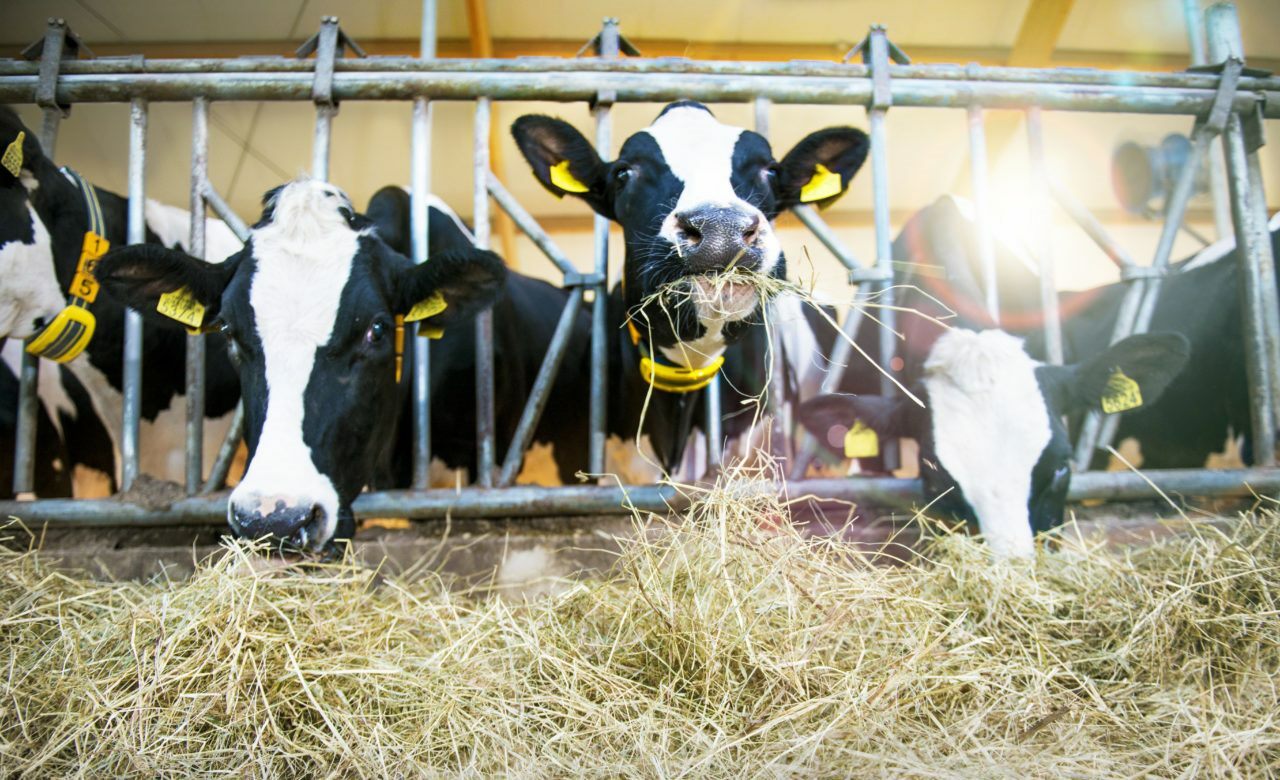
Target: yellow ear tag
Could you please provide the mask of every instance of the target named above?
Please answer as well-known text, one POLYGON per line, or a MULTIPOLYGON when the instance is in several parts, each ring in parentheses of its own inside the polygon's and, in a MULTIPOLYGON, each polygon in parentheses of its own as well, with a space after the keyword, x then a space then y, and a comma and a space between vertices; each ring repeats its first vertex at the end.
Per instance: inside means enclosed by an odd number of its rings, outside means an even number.
POLYGON ((867 458, 879 456, 878 438, 876 432, 857 420, 846 434, 844 440, 844 454, 846 458, 867 458))
POLYGON ((24 159, 23 156, 23 144, 25 137, 25 131, 20 131, 14 141, 8 146, 0 157, 0 164, 12 174, 15 178, 19 177, 24 159))
POLYGON ((1138 383, 1124 374, 1118 367, 1109 378, 1101 402, 1102 410, 1108 414, 1118 413, 1140 407, 1143 403, 1138 383))
POLYGON ((187 326, 189 331, 199 331, 204 319, 205 307, 198 301, 194 297, 185 286, 177 290, 161 295, 156 308, 158 312, 187 326))
POLYGON ((800 201, 806 203, 823 200, 839 195, 842 190, 842 180, 840 174, 831 171, 819 162, 815 167, 815 172, 808 182, 801 189, 800 201))
POLYGON ((550 167, 549 173, 550 179, 553 185, 566 192, 581 193, 589 192, 589 188, 571 174, 569 170, 569 161, 565 160, 550 167))
POLYGON ((440 313, 447 309, 447 303, 438 291, 429 297, 415 304, 404 317, 405 322, 412 322, 422 320, 440 313))

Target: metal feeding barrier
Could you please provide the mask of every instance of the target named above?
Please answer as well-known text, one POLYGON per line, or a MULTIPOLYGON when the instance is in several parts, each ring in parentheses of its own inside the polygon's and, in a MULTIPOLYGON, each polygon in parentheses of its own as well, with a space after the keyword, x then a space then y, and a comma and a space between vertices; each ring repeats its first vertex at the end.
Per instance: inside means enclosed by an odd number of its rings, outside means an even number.
MULTIPOLYGON (((1190 469, 1127 473, 1085 472, 1073 478, 1069 498, 1125 500, 1165 493, 1236 495, 1280 490, 1280 470, 1275 467, 1275 414, 1280 394, 1280 312, 1257 152, 1264 118, 1280 118, 1280 79, 1244 67, 1234 6, 1220 3, 1207 11, 1208 57, 1217 63, 1178 74, 912 64, 878 25, 845 59, 858 55, 862 63, 694 61, 676 58, 645 59, 620 35, 617 20, 607 19, 585 58, 437 59, 435 0, 424 0, 420 57, 367 57, 330 16, 294 57, 149 60, 136 56, 78 60, 82 45, 61 20, 50 20, 45 36, 24 53, 28 60, 0 60, 0 103, 36 102, 45 112, 40 142, 52 158, 59 121, 74 102, 129 102, 128 241, 142 242, 148 106, 152 101, 190 101, 193 110, 190 252, 203 257, 206 207, 221 217, 243 241, 249 232, 208 181, 208 114, 211 101, 312 101, 316 107, 312 175, 328 176, 331 128, 341 100, 411 101, 411 260, 427 263, 432 101, 465 100, 475 103, 474 228, 477 246, 489 245, 491 198, 563 274, 563 286, 571 291, 505 457, 496 462, 491 312, 477 318, 477 488, 428 490, 431 451, 428 341, 415 338, 412 489, 363 494, 354 504, 357 515, 420 518, 611 514, 628 507, 656 511, 688 500, 671 485, 516 487, 514 480, 568 346, 572 323, 587 305, 592 316, 588 470, 598 475, 605 469, 609 222, 595 215, 593 270, 583 274, 489 169, 491 101, 588 101, 593 113, 597 151, 607 159, 613 146, 611 108, 617 102, 701 101, 754 103, 757 130, 766 135, 772 103, 862 106, 869 120, 876 257, 862 265, 811 206, 796 208, 797 217, 846 268, 856 291, 842 329, 851 341, 865 319, 860 301, 894 302, 886 116, 893 105, 966 110, 984 307, 998 322, 999 300, 989 212, 984 109, 1025 110, 1034 196, 1041 225, 1055 199, 1120 267, 1128 287, 1114 339, 1147 329, 1182 219, 1196 165, 1187 165, 1174 188, 1153 265, 1139 267, 1093 216, 1050 178, 1044 168, 1043 110, 1188 115, 1196 118, 1192 136, 1196 154, 1203 158, 1221 136, 1228 191, 1218 190, 1217 214, 1229 213, 1244 269, 1242 291, 1255 468, 1225 471, 1190 469)), ((225 519, 225 500, 207 494, 222 486, 244 426, 241 407, 207 477, 203 479, 204 334, 187 340, 186 497, 161 510, 114 500, 42 500, 0 503, 0 512, 35 522, 90 526, 210 523, 225 519)), ((904 505, 920 497, 919 481, 886 477, 801 479, 817 449, 808 435, 792 458, 790 493, 904 505)), ((129 312, 125 326, 122 488, 129 489, 138 475, 142 327, 138 313, 129 312)), ((26 357, 22 366, 13 489, 20 494, 32 491, 37 391, 36 358, 26 357)), ((1052 256, 1044 244, 1037 250, 1047 358, 1061 363, 1063 351, 1052 256)), ((1115 416, 1090 418, 1077 445, 1078 470, 1115 434, 1115 416)), ((714 383, 707 394, 707 465, 720 461, 720 399, 714 383)), ((896 350, 893 309, 884 308, 879 339, 881 368, 889 371, 896 350)), ((836 389, 853 348, 840 338, 822 391, 836 389)), ((1195 2, 1185 3, 1195 52, 1200 22, 1195 2)), ((897 453, 886 445, 886 461, 893 464, 897 453)))

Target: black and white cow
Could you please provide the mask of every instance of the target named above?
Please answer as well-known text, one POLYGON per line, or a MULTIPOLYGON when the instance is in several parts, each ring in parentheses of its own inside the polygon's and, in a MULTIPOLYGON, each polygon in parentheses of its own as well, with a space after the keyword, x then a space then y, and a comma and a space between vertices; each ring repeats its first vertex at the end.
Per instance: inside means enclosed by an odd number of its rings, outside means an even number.
POLYGON ((923 406, 904 396, 889 398, 873 395, 827 395, 808 401, 800 407, 801 422, 825 444, 839 453, 851 428, 859 423, 883 437, 911 437, 919 443, 920 470, 929 514, 976 524, 997 556, 1027 557, 1034 552, 1033 534, 1061 524, 1071 475, 1069 464, 1071 448, 1061 417, 1102 407, 1104 397, 1115 391, 1118 372, 1137 385, 1142 403, 1154 403, 1186 363, 1190 346, 1184 337, 1173 332, 1133 336, 1074 366, 1042 365, 1027 354, 1020 339, 998 330, 977 332, 955 328, 936 340, 925 359, 921 378, 914 389, 923 406))
MULTIPOLYGON (((640 369, 642 357, 679 372, 714 367, 729 345, 761 322, 762 303, 754 287, 717 278, 731 268, 741 268, 776 277, 786 276, 786 263, 772 223, 779 213, 804 201, 824 206, 843 195, 870 149, 866 134, 853 128, 835 127, 811 133, 779 162, 764 137, 752 131, 722 123, 703 105, 683 100, 667 106, 650 126, 626 139, 615 161, 604 162, 590 143, 566 121, 529 114, 514 122, 512 134, 538 180, 556 196, 573 195, 623 228, 626 250, 622 284, 610 295, 608 323, 614 334, 610 352, 610 431, 625 438, 646 432, 662 467, 673 471, 702 409, 701 392, 654 392, 640 369), (686 294, 667 295, 665 308, 651 303, 643 312, 640 305, 672 283, 680 283, 686 294), (633 337, 627 322, 637 326, 633 337)), ((781 295, 773 305, 785 309, 774 318, 780 322, 803 322, 797 300, 781 295)))
MULTIPOLYGON (((1133 438, 1141 447, 1144 468, 1202 467, 1210 454, 1221 451, 1229 437, 1245 435, 1251 430, 1239 296, 1239 256, 1232 239, 1219 242, 1180 262, 1172 263, 1151 322, 1151 330, 1182 333, 1191 345, 1187 367, 1160 398, 1122 416, 1115 441, 1133 438)), ((897 302, 938 317, 947 313, 934 302, 940 299, 957 317, 950 323, 975 330, 994 326, 982 303, 976 225, 965 202, 946 196, 911 217, 894 243, 894 260, 899 262, 896 281, 905 287, 897 302)), ((1069 362, 1081 361, 1104 350, 1110 339, 1126 288, 1119 282, 1086 290, 1059 292, 1065 358, 1069 362)), ((997 242, 1002 329, 1025 338, 1027 351, 1036 359, 1046 359, 1038 278, 1032 264, 1015 246, 997 242)), ((896 377, 908 385, 920 377, 929 351, 944 329, 922 318, 902 316, 898 323, 906 338, 900 345, 901 364, 896 377)), ((851 366, 840 386, 841 392, 862 394, 878 392, 878 374, 861 364, 851 366)), ((865 328, 858 341, 869 354, 878 355, 878 338, 865 328)), ((1280 256, 1280 213, 1270 223, 1273 250, 1280 256)), ((1104 467, 1107 455, 1099 452, 1094 467, 1104 467)))
POLYGON ((0 105, 0 154, 4 154, 4 164, 0 166, 0 281, 0 338, 25 339, 38 331, 58 314, 66 303, 54 271, 51 235, 32 205, 30 194, 38 185, 30 167, 42 157, 38 140, 22 123, 11 108, 0 105))
POLYGON ((234 532, 247 538, 272 537, 291 547, 314 551, 354 534, 353 499, 384 468, 393 448, 401 409, 408 403, 413 351, 398 337, 397 318, 412 314, 415 306, 438 295, 446 306, 431 322, 447 329, 463 322, 498 296, 507 272, 500 257, 472 248, 434 254, 428 263, 416 265, 386 246, 368 219, 355 214, 346 195, 333 185, 302 178, 275 189, 265 196, 263 214, 244 249, 220 264, 205 263, 178 251, 148 245, 113 250, 100 262, 98 275, 108 292, 142 311, 154 312, 160 296, 183 288, 205 308, 205 322, 218 324, 233 348, 245 401, 249 468, 229 499, 228 520, 234 532), (397 377, 398 343, 405 368, 397 377))
MULTIPOLYGON (((89 222, 88 204, 77 185, 43 154, 33 134, 9 107, 0 106, 0 152, 20 134, 24 137, 18 189, 6 186, 0 202, 0 234, 16 225, 37 237, 30 249, 21 249, 22 273, 5 277, 0 285, 0 300, 29 295, 22 291, 46 287, 56 291, 56 301, 29 294, 31 302, 41 301, 35 309, 12 317, 14 325, 4 349, 4 361, 15 375, 23 346, 15 339, 32 333, 66 305, 66 293, 76 272, 89 222)), ((97 470, 109 462, 108 479, 117 480, 121 427, 124 306, 109 297, 100 295, 88 306, 96 320, 96 332, 83 354, 56 371, 42 368, 41 397, 45 410, 67 441, 81 442, 70 450, 67 471, 78 465, 97 470), (101 433, 105 428, 111 453, 102 453, 101 433), (68 399, 80 399, 73 410, 66 407, 68 399)), ((159 478, 181 481, 183 473, 185 362, 185 332, 148 323, 144 324, 141 441, 141 470, 159 478)), ((207 358, 206 431, 206 463, 220 444, 239 396, 236 374, 221 343, 211 343, 207 358)), ((174 247, 186 246, 190 212, 148 200, 144 209, 148 242, 174 247)), ((126 244, 128 200, 95 186, 107 239, 113 247, 126 244)), ((238 251, 240 243, 224 222, 210 218, 206 222, 207 255, 218 259, 238 251)), ((37 448, 38 468, 49 467, 58 454, 37 448)), ((0 394, 0 403, 10 409, 16 404, 16 395, 0 394)), ((13 433, 0 424, 0 443, 13 433)), ((11 475, 0 471, 0 482, 11 485, 11 475)), ((2 171, 0 185, 9 173, 2 171)))
MULTIPOLYGON (((496 457, 501 461, 507 450, 569 295, 580 294, 510 270, 502 291, 493 307, 494 388, 496 457)), ((430 374, 433 454, 452 469, 465 469, 472 479, 476 466, 476 341, 471 328, 454 328, 430 343, 430 374)), ((551 445, 561 483, 574 483, 574 474, 587 468, 589 377, 590 319, 584 308, 572 325, 565 354, 532 441, 551 445)), ((387 186, 374 193, 365 211, 386 243, 401 254, 410 255, 410 194, 401 187, 387 186)), ((474 246, 471 232, 443 200, 429 198, 429 252, 458 251, 474 246)), ((406 467, 411 460, 406 456, 399 461, 406 467)), ((407 485, 407 473, 397 477, 407 485)))

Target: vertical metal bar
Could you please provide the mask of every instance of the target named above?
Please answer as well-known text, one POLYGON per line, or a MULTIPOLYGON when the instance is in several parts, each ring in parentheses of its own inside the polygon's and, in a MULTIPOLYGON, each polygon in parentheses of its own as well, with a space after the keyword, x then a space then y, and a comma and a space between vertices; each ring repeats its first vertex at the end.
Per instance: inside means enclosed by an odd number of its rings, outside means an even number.
POLYGON ((988 165, 983 110, 981 106, 972 105, 967 110, 969 131, 971 178, 978 236, 978 251, 982 270, 985 304, 993 323, 998 326, 1000 319, 997 272, 990 220, 990 199, 988 187, 988 165))
MULTIPOLYGON (((589 406, 589 427, 588 470, 594 474, 603 473, 605 466, 605 447, 607 435, 607 375, 608 345, 607 336, 609 220, 597 214, 594 218, 594 270, 603 280, 595 287, 592 309, 590 397, 589 406)), ((611 159, 612 136, 611 111, 612 100, 598 100, 592 110, 596 124, 595 143, 597 152, 604 161, 611 159)), ((621 52, 617 19, 605 18, 599 38, 599 56, 603 58, 617 58, 621 52)))
MULTIPOLYGON (((140 313, 129 309, 125 316, 125 335, 123 365, 122 490, 129 490, 138 476, 139 464, 139 427, 141 400, 142 358, 142 323, 140 313)), ((128 171, 128 216, 127 241, 129 245, 145 243, 145 163, 148 111, 147 102, 136 97, 131 103, 130 145, 128 171)))
MULTIPOLYGON (((879 283, 878 302, 887 307, 895 305, 892 275, 892 240, 888 184, 889 180, 886 124, 887 111, 883 109, 872 109, 868 112, 871 143, 873 202, 876 243, 876 268, 886 274, 886 280, 879 283)), ((876 315, 882 324, 878 331, 881 366, 885 372, 892 372, 893 358, 896 351, 896 316, 892 308, 883 308, 876 315)), ((882 450, 882 457, 886 469, 891 470, 898 466, 898 447, 896 441, 885 440, 882 450)), ((880 381, 882 395, 888 397, 897 393, 896 387, 888 377, 882 375, 880 381)))
POLYGON ((313 146, 312 177, 321 181, 328 181, 330 173, 329 167, 332 120, 337 111, 335 106, 322 105, 318 104, 316 108, 316 116, 313 146))
MULTIPOLYGON (((419 264, 429 261, 429 198, 431 187, 432 104, 426 97, 416 97, 413 102, 412 124, 411 197, 410 201, 412 261, 419 264)), ((414 369, 413 374, 413 396, 414 430, 412 484, 413 489, 427 489, 430 481, 431 443, 430 341, 420 337, 413 340, 414 369)), ((430 59, 436 56, 436 0, 423 0, 420 39, 420 59, 430 59)))
MULTIPOLYGON (((1221 149, 1215 146, 1210 148, 1207 161, 1216 235, 1216 239, 1226 238, 1232 232, 1231 209, 1228 197, 1225 168, 1221 149)), ((1183 0, 1184 18, 1186 22, 1191 66, 1207 65, 1209 61, 1200 9, 1200 0, 1183 0)))
MULTIPOLYGON (((205 407, 206 369, 206 343, 204 334, 187 335, 186 344, 186 444, 185 485, 188 495, 195 495, 202 485, 203 471, 203 430, 205 407)), ((188 252, 191 256, 203 259, 206 253, 205 186, 208 173, 208 101, 204 98, 196 98, 192 107, 192 144, 190 202, 190 230, 188 252)))
POLYGON ((756 96, 753 101, 754 128, 756 132, 767 139, 770 137, 770 119, 771 101, 768 97, 756 96))
POLYGON ((1030 107, 1026 116, 1035 217, 1033 221, 1039 233, 1043 238, 1036 249, 1039 272, 1040 292, 1047 361, 1052 364, 1063 364, 1063 345, 1053 257, 1048 236, 1050 229, 1050 216, 1048 208, 1049 192, 1045 160, 1041 111, 1039 107, 1030 107))
MULTIPOLYGON (((494 441, 494 375, 492 310, 487 310, 476 317, 476 377, 477 473, 479 486, 492 488, 494 481, 495 446, 494 441)), ((491 105, 490 98, 483 97, 476 100, 474 136, 474 231, 476 248, 488 249, 490 245, 490 220, 487 181, 489 174, 489 144, 491 105)))

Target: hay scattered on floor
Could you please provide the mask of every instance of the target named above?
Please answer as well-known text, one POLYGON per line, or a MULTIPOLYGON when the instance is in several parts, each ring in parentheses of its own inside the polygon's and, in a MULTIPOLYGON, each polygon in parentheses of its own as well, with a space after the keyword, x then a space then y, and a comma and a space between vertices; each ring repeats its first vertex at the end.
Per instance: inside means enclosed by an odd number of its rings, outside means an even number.
POLYGON ((741 472, 701 498, 684 523, 627 546, 614 575, 530 604, 448 591, 436 580, 389 581, 350 563, 308 569, 257 566, 242 547, 203 565, 189 582, 101 584, 62 575, 45 565, 39 552, 0 552, 0 723, 0 772, 42 776, 271 775, 395 776, 428 774, 748 777, 760 775, 911 776, 967 774, 986 777, 1275 775, 1280 769, 1280 529, 1271 513, 1241 518, 1227 533, 1208 526, 1148 548, 1119 552, 1063 534, 1063 545, 1030 565, 992 564, 981 544, 958 535, 934 541, 920 565, 884 570, 841 542, 803 538, 785 526, 786 507, 741 472))

